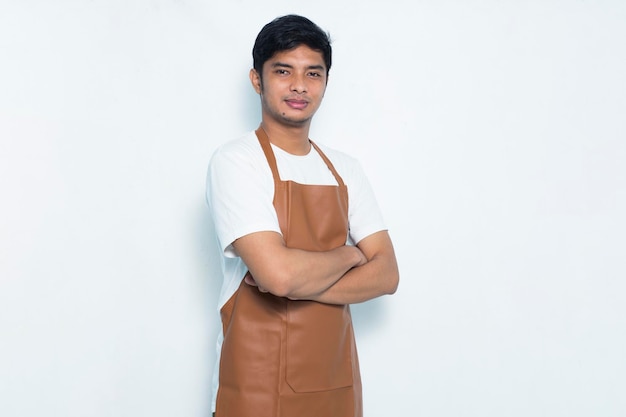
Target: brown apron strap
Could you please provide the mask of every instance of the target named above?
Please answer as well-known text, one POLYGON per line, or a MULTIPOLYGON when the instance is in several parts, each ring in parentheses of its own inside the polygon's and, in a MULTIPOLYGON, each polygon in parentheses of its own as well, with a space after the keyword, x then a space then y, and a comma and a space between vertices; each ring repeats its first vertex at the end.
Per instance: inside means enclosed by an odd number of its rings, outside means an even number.
POLYGON ((310 140, 311 145, 312 145, 319 154, 324 161, 331 172, 334 176, 337 181, 339 186, 343 187, 344 183, 341 177, 337 172, 332 163, 316 144, 312 141, 310 140))
POLYGON ((259 127, 255 132, 261 146, 264 152, 269 165, 272 171, 273 177, 276 184, 280 182, 280 177, 278 172, 277 165, 273 151, 272 151, 270 142, 268 137, 266 133, 262 127, 259 127))
MULTIPOLYGON (((262 127, 259 127, 255 132, 257 137, 264 152, 267 160, 272 172, 275 184, 281 182, 276 161, 268 136, 262 127)), ((328 158, 313 141, 309 140, 314 149, 316 150, 335 178, 340 187, 344 186, 343 180, 334 167, 332 163, 328 158)))

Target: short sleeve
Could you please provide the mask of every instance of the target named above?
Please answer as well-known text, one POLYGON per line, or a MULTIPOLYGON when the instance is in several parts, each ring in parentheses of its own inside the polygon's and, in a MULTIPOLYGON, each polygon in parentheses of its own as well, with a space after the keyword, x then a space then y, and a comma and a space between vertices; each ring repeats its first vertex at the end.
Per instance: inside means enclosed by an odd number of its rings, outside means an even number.
POLYGON ((237 257, 232 244, 235 240, 248 234, 261 231, 274 231, 281 234, 276 213, 273 204, 274 185, 271 172, 256 138, 247 137, 225 145, 218 149, 213 155, 209 164, 206 186, 207 199, 213 218, 218 239, 225 256, 230 257, 237 257))
POLYGON ((354 243, 358 243, 363 239, 372 234, 387 229, 373 190, 369 181, 358 160, 354 160, 348 169, 350 173, 347 177, 347 181, 350 207, 349 212, 349 234, 350 238, 354 243))
POLYGON ((384 220, 373 190, 365 172, 362 166, 357 159, 343 152, 318 144, 323 151, 332 162, 334 166, 343 179, 348 188, 349 202, 349 236, 348 243, 356 243, 376 232, 387 230, 384 220))

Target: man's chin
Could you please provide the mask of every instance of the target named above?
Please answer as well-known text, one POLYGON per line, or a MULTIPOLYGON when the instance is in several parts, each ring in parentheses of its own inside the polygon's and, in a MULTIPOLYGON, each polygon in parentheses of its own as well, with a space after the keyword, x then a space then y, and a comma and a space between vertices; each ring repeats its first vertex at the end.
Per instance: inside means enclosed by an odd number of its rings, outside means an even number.
POLYGON ((281 121, 286 125, 299 128, 307 126, 311 121, 313 117, 303 118, 295 118, 283 117, 281 121))

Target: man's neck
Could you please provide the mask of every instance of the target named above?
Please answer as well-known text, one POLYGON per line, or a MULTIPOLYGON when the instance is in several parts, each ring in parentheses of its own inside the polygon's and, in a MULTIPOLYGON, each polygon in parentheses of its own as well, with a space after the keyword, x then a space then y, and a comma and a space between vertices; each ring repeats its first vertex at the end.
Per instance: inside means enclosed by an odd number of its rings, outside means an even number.
POLYGON ((261 124, 271 143, 289 153, 296 155, 305 155, 309 153, 311 147, 308 135, 309 134, 310 122, 302 126, 288 126, 276 123, 269 123, 264 119, 261 124))

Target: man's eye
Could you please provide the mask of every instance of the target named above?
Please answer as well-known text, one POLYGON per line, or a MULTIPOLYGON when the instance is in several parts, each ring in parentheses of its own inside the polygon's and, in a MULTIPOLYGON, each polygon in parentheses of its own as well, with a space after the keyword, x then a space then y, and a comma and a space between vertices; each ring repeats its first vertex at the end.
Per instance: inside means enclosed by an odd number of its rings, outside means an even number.
POLYGON ((276 70, 276 73, 280 75, 284 75, 288 74, 288 71, 283 69, 280 69, 276 70))
POLYGON ((316 72, 312 72, 308 74, 312 77, 320 77, 321 75, 321 74, 316 72))

